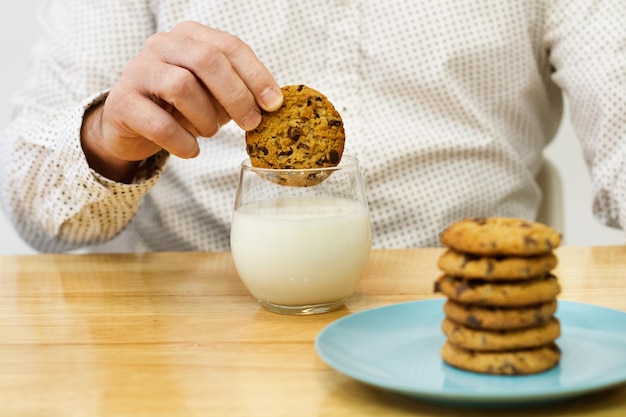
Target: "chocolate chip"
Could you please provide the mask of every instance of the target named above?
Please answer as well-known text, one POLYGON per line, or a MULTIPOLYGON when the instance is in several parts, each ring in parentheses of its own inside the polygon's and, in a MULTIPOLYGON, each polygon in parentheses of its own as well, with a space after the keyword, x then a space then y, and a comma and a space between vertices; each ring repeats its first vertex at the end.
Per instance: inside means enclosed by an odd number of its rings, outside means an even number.
POLYGON ((302 91, 305 86, 303 85, 299 85, 297 89, 298 92, 302 91))
POLYGON ((335 165, 339 163, 340 159, 339 153, 335 150, 334 149, 330 151, 328 156, 331 163, 335 165))
POLYGON ((535 310, 534 315, 534 321, 536 325, 544 324, 546 321, 544 315, 541 314, 541 308, 539 307, 535 310))
POLYGON ((499 367, 499 369, 503 374, 514 375, 520 374, 519 370, 514 364, 507 360, 505 360, 503 364, 499 367))
POLYGON ((335 119, 331 119, 329 120, 328 121, 328 125, 331 127, 338 127, 342 126, 342 121, 340 120, 335 119))
POLYGON ((460 281, 460 282, 455 288, 455 292, 457 296, 459 296, 465 292, 471 289, 471 287, 468 281, 460 281))
POLYGON ((487 264, 486 274, 487 276, 491 276, 495 267, 495 265, 494 261, 490 259, 487 264))
POLYGON ((534 238, 529 236, 525 236, 524 239, 524 244, 526 247, 533 246, 531 247, 536 247, 538 243, 534 238))
POLYGON ((471 220, 480 225, 483 225, 487 223, 487 219, 483 217, 476 217, 471 220))
POLYGON ((294 142, 298 141, 303 133, 302 129, 300 127, 296 126, 290 126, 288 129, 287 134, 290 139, 294 142))
POLYGON ((466 325, 467 323, 468 327, 475 328, 480 328, 482 323, 481 320, 472 314, 470 314, 467 319, 466 325))

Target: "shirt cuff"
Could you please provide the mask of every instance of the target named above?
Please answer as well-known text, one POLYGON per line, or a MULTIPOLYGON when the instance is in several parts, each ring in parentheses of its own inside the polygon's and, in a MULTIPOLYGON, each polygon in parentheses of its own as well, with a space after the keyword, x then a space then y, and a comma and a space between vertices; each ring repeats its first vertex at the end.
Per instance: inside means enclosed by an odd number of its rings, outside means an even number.
MULTIPOLYGON (((141 162, 134 179, 131 185, 149 185, 147 183, 155 183, 163 172, 169 158, 169 153, 162 149, 161 151, 141 162)), ((104 90, 86 100, 83 104, 83 114, 86 114, 91 108, 104 102, 108 96, 110 90, 104 90)), ((90 168, 91 173, 98 182, 109 187, 114 184, 122 185, 122 183, 118 183, 105 177, 94 170, 90 168)), ((87 162, 86 158, 83 152, 82 158, 86 164, 87 162)))

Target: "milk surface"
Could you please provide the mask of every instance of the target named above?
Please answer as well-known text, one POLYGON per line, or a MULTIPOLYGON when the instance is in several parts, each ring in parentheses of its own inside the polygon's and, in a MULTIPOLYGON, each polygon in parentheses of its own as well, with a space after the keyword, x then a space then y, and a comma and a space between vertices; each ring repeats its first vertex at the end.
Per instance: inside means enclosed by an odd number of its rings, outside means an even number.
POLYGON ((351 295, 355 289, 368 260, 371 248, 371 233, 368 209, 358 202, 345 199, 320 197, 316 198, 293 198, 255 202, 241 206, 234 213, 231 234, 231 249, 238 273, 252 295, 258 299, 276 304, 293 306, 316 304, 342 300, 351 295))

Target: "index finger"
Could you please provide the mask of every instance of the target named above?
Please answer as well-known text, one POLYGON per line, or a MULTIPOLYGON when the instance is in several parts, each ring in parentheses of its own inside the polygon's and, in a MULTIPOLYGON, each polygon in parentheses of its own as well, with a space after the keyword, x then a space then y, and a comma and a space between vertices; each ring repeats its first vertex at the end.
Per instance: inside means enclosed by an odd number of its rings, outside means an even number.
POLYGON ((268 111, 276 110, 282 104, 283 98, 280 88, 271 74, 248 45, 236 36, 204 26, 194 22, 185 22, 175 27, 172 32, 180 36, 176 41, 165 46, 168 50, 166 56, 170 63, 184 67, 193 72, 203 83, 234 120, 240 124, 252 112, 257 112, 260 120, 259 107, 268 111))

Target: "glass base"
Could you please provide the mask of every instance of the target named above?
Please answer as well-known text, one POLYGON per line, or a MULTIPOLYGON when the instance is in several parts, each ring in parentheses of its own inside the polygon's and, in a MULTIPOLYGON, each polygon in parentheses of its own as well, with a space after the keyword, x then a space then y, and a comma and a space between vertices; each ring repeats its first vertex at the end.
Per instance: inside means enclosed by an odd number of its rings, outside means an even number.
POLYGON ((257 300, 263 307, 269 311, 276 313, 292 315, 310 315, 326 313, 339 309, 344 305, 344 300, 326 303, 297 306, 286 305, 280 305, 262 300, 257 300))

